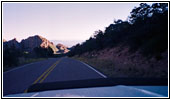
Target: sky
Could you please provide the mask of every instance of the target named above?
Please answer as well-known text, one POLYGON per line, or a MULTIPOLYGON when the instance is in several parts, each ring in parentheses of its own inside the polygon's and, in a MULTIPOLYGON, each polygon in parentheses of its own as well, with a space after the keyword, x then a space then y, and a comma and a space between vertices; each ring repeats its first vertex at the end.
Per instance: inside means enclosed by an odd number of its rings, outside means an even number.
POLYGON ((43 36, 49 40, 73 41, 83 41, 87 40, 91 36, 92 36, 95 31, 100 30, 104 31, 107 26, 114 22, 114 19, 119 19, 126 20, 131 11, 134 7, 139 5, 139 3, 118 3, 114 2, 116 3, 3 3, 3 39, 10 40, 16 37, 18 41, 21 41, 21 39, 25 39, 30 36, 39 35, 43 36))

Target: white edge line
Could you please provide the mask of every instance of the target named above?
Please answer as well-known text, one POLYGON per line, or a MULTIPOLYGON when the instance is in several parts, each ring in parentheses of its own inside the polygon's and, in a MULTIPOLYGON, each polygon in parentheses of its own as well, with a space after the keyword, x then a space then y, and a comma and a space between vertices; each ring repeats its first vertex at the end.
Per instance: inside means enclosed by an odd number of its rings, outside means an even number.
POLYGON ((36 64, 34 63, 39 63, 39 61, 37 62, 35 62, 27 64, 21 66, 17 66, 17 67, 5 72, 3 72, 4 74, 18 69, 26 67, 29 65, 36 64))
MULTIPOLYGON (((3 72, 3 74, 16 70, 21 68, 28 67, 26 66, 30 65, 38 63, 41 63, 39 62, 44 61, 46 60, 42 60, 40 61, 34 62, 22 65, 15 67, 17 68, 14 67, 13 69, 3 72)), ((48 58, 47 60, 51 59, 52 58, 48 58)))
POLYGON ((89 65, 85 63, 80 61, 82 63, 88 67, 96 72, 105 78, 107 78, 107 76, 106 76, 92 67, 89 65))
POLYGON ((32 97, 34 97, 38 95, 40 93, 36 93, 31 96, 32 97))

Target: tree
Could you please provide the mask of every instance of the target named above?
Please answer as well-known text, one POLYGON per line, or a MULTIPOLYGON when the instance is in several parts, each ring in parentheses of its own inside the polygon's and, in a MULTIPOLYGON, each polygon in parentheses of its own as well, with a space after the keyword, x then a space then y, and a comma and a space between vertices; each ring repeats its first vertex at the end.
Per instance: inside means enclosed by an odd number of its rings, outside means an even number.
POLYGON ((77 45, 73 47, 70 53, 72 55, 78 55, 82 54, 86 52, 97 51, 105 48, 114 47, 121 44, 129 47, 132 53, 138 50, 144 55, 147 56, 151 55, 152 56, 159 55, 163 52, 168 48, 167 41, 168 43, 168 4, 162 3, 156 3, 151 6, 145 3, 141 3, 139 7, 135 7, 131 12, 131 16, 130 16, 128 21, 116 20, 106 28, 104 32, 100 30, 99 31, 95 31, 94 35, 87 40, 81 44, 77 44, 77 45))
POLYGON ((16 66, 20 63, 19 62, 18 58, 21 56, 22 56, 22 54, 20 50, 19 49, 15 49, 17 48, 13 45, 10 47, 8 47, 7 45, 3 48, 5 48, 3 51, 3 63, 5 67, 9 66, 7 67, 16 66))
POLYGON ((149 15, 151 10, 149 5, 145 3, 141 3, 139 7, 136 7, 130 12, 131 16, 129 18, 129 22, 133 24, 134 22, 135 24, 135 21, 141 20, 145 20, 149 15))
POLYGON ((48 57, 53 56, 53 51, 50 47, 46 48, 39 47, 35 47, 34 50, 35 53, 37 57, 48 57))

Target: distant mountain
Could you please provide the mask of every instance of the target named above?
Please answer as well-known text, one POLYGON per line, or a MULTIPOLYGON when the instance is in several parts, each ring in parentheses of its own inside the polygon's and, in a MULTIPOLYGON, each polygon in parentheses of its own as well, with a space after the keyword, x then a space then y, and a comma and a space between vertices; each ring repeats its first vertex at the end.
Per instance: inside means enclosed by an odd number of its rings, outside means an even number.
POLYGON ((57 49, 59 50, 58 53, 64 54, 69 52, 70 51, 68 47, 64 46, 64 45, 59 43, 59 44, 56 45, 57 49))
POLYGON ((17 49, 21 49, 20 43, 16 40, 16 38, 13 39, 8 41, 4 40, 3 39, 3 43, 4 49, 13 47, 17 49))
POLYGON ((29 51, 31 51, 36 47, 46 48, 50 47, 53 51, 55 54, 58 50, 59 51, 52 42, 49 41, 45 38, 41 36, 37 35, 29 37, 27 39, 23 39, 21 42, 22 49, 25 51, 31 52, 29 51))
POLYGON ((31 52, 35 49, 34 48, 38 47, 43 48, 47 48, 45 49, 50 48, 52 49, 54 54, 64 54, 68 52, 69 52, 69 51, 68 47, 64 46, 64 45, 59 43, 56 47, 53 43, 54 42, 51 42, 45 38, 39 35, 34 35, 36 36, 31 36, 25 39, 24 39, 19 43, 16 39, 16 38, 13 39, 9 41, 6 41, 4 38, 3 41, 4 51, 7 47, 10 48, 16 47, 14 48, 19 49, 25 52, 25 51, 27 52, 31 52))

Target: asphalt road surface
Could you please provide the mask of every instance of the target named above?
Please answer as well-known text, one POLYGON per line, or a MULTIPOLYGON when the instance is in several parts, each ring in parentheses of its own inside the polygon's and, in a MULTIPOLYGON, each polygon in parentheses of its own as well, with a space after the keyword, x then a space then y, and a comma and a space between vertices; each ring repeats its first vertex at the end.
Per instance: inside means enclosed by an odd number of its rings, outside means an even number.
POLYGON ((70 58, 64 57, 62 58, 50 58, 47 60, 42 61, 25 65, 3 73, 3 94, 4 96, 10 94, 22 93, 27 92, 28 87, 33 84, 39 83, 50 82, 64 81, 77 80, 91 79, 102 78, 106 78, 106 76, 101 73, 90 66, 84 63, 70 58))

